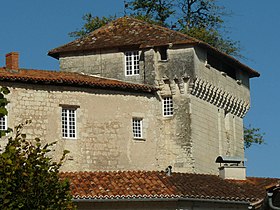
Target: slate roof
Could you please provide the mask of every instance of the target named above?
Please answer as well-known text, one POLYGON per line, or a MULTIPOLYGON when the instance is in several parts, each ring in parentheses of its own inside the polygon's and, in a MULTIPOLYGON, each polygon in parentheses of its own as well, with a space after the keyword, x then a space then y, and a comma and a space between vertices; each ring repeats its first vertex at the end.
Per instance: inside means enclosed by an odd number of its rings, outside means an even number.
POLYGON ((129 47, 137 49, 140 48, 149 48, 159 46, 167 46, 171 43, 174 45, 188 44, 193 46, 197 45, 206 49, 213 54, 225 60, 230 64, 235 66, 248 72, 251 77, 257 77, 261 75, 259 73, 230 56, 217 50, 206 43, 176 31, 156 25, 150 24, 140 20, 129 17, 122 17, 92 32, 86 36, 49 51, 48 55, 58 59, 61 53, 70 52, 79 52, 90 51, 109 48, 117 48, 124 49, 129 47))
POLYGON ((132 83, 125 82, 117 80, 104 78, 96 76, 87 75, 79 73, 69 72, 62 72, 41 70, 27 69, 9 70, 4 67, 0 69, 0 81, 12 81, 28 83, 36 83, 49 84, 70 86, 91 87, 104 89, 108 89, 127 90, 137 92, 152 92, 158 90, 154 86, 132 83))
POLYGON ((167 176, 164 172, 150 171, 113 171, 111 172, 65 172, 61 173, 61 178, 67 178, 70 180, 72 195, 77 199, 125 199, 132 198, 137 199, 142 198, 146 199, 153 198, 174 198, 205 199, 229 201, 237 201, 250 203, 262 200, 266 194, 265 186, 279 182, 279 179, 265 178, 249 178, 245 181, 227 180, 222 179, 214 175, 193 174, 185 173, 174 173, 170 176, 167 176))

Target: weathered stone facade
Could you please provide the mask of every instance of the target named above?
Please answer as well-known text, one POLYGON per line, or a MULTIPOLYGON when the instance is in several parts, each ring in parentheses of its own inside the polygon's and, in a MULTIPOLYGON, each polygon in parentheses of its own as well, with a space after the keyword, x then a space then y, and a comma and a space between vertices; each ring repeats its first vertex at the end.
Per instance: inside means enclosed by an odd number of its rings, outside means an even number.
POLYGON ((78 72, 77 76, 87 75, 86 82, 70 88, 71 81, 52 84, 36 84, 28 82, 23 83, 9 82, 0 84, 9 86, 11 90, 9 97, 11 102, 8 107, 9 113, 9 126, 13 126, 27 119, 31 119, 33 123, 25 131, 48 142, 58 141, 54 156, 58 156, 65 148, 71 152, 64 166, 64 170, 84 171, 89 170, 162 170, 171 165, 175 171, 188 172, 218 174, 218 164, 214 162, 218 156, 226 156, 244 158, 243 139, 243 119, 250 106, 249 78, 260 75, 258 73, 229 56, 219 52, 207 44, 191 38, 183 34, 133 19, 125 17, 94 32, 87 37, 72 42, 49 52, 49 55, 59 59, 61 75, 66 72, 78 72), (115 89, 104 84, 101 88, 96 88, 95 84, 91 85, 89 81, 93 74, 97 78, 112 78, 111 83, 117 80, 132 83, 144 84, 154 88, 151 93, 126 90, 115 89), (61 116, 63 107, 71 107, 76 110, 77 120, 77 137, 73 139, 62 138, 62 124, 61 116), (143 130, 141 139, 133 138, 133 119, 141 120, 143 130), (172 98, 172 114, 167 116, 163 115, 163 102, 165 97, 172 98))
POLYGON ((85 88, 30 84, 24 84, 12 82, 2 82, 1 85, 9 87, 11 93, 7 96, 10 102, 7 108, 9 112, 8 119, 8 126, 11 128, 27 120, 32 120, 31 124, 25 126, 24 132, 28 133, 28 138, 33 139, 37 136, 45 142, 49 142, 57 141, 53 154, 55 159, 60 157, 64 149, 71 151, 62 169, 68 171, 113 170, 163 170, 166 166, 175 164, 179 161, 185 163, 179 169, 192 172, 190 153, 185 154, 181 154, 182 150, 180 144, 172 137, 176 134, 173 129, 178 129, 171 119, 165 119, 162 115, 162 107, 161 102, 156 94, 135 93, 123 92, 111 90, 101 90, 85 88), (63 106, 70 107, 76 107, 77 117, 77 138, 73 139, 62 138, 61 111, 63 106), (134 139, 132 131, 132 119, 134 117, 143 119, 143 139, 134 139), (184 156, 184 161, 180 160, 184 156))
MULTIPOLYGON (((238 69, 234 69, 235 73, 234 78, 221 70, 213 67, 208 63, 208 59, 207 51, 200 48, 188 46, 174 46, 170 45, 167 49, 168 60, 160 60, 160 54, 158 49, 141 49, 140 74, 136 76, 125 76, 124 61, 124 51, 104 52, 100 51, 98 55, 94 53, 76 56, 63 55, 60 59, 60 64, 63 71, 73 71, 85 72, 89 74, 96 74, 97 70, 91 71, 88 65, 103 71, 98 71, 98 75, 129 81, 153 84, 160 88, 159 95, 159 100, 165 96, 172 96, 174 104, 174 115, 171 117, 162 117, 160 110, 152 113, 158 113, 157 117, 158 119, 157 126, 161 125, 162 130, 155 133, 156 138, 161 138, 156 149, 161 151, 157 157, 158 166, 162 166, 165 164, 171 165, 176 171, 217 174, 218 172, 215 160, 219 155, 244 157, 243 140, 243 118, 250 106, 249 77, 246 72, 242 72, 238 69), (167 158, 158 158, 163 155, 167 158)), ((148 130, 155 131, 155 128, 149 126, 148 130)), ((140 168, 141 163, 137 163, 136 169, 140 168)))

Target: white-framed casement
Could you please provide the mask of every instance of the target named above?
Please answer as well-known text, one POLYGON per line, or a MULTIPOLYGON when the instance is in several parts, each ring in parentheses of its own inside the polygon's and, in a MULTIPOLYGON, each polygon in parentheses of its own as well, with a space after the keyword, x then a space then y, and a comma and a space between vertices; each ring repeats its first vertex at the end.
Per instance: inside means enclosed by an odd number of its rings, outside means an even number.
POLYGON ((140 54, 139 51, 128 51, 124 53, 125 57, 125 75, 128 76, 139 75, 140 71, 139 62, 140 58, 140 54))
POLYGON ((63 138, 72 139, 76 139, 77 137, 77 130, 76 113, 77 109, 76 108, 68 107, 62 107, 61 113, 62 131, 62 136, 63 138))
POLYGON ((171 96, 167 96, 169 97, 163 97, 162 100, 162 104, 163 116, 168 117, 173 116, 174 112, 173 107, 173 100, 171 96))
POLYGON ((132 118, 132 124, 133 138, 136 139, 143 139, 143 119, 141 118, 132 118))
POLYGON ((0 117, 0 130, 2 131, 6 131, 7 129, 7 116, 2 116, 4 117, 0 117))

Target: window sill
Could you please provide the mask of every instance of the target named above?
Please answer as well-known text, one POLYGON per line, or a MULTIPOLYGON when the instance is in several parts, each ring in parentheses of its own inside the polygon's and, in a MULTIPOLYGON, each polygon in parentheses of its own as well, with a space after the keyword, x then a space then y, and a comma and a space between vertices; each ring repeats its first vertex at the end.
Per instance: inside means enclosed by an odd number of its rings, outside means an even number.
POLYGON ((64 140, 77 140, 77 138, 64 137, 61 138, 64 140))
POLYGON ((172 120, 174 117, 174 115, 169 115, 171 116, 163 116, 163 119, 166 120, 172 120))
POLYGON ((136 142, 143 142, 147 140, 144 138, 134 138, 132 139, 136 142))
POLYGON ((166 59, 168 60, 158 60, 159 63, 166 63, 170 60, 166 59))
POLYGON ((134 77, 139 76, 141 75, 139 74, 135 74, 133 75, 124 75, 127 77, 131 77, 136 76, 134 77))

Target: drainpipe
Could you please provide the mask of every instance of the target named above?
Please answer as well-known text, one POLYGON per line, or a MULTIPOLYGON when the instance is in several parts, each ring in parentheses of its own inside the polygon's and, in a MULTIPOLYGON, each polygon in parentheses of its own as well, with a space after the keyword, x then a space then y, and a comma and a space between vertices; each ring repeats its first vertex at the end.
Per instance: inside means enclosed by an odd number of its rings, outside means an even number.
POLYGON ((272 199, 273 193, 274 192, 267 192, 268 200, 269 207, 275 210, 280 210, 280 208, 273 205, 272 199))

